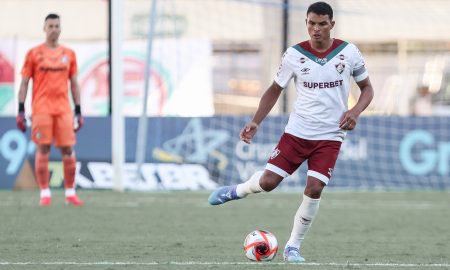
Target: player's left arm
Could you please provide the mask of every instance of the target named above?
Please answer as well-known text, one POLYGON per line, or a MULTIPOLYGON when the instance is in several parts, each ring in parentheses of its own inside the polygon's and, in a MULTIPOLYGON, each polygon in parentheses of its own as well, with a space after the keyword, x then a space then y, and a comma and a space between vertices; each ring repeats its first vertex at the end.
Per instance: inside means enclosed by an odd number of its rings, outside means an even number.
POLYGON ((363 80, 356 82, 361 91, 360 97, 354 107, 344 113, 339 124, 339 127, 344 130, 353 130, 356 126, 359 115, 365 110, 373 99, 374 93, 372 85, 370 81, 369 76, 363 80))
POLYGON ((80 90, 76 74, 70 78, 70 87, 73 100, 75 108, 74 110, 75 116, 75 120, 77 124, 75 131, 78 131, 84 124, 84 120, 81 114, 80 95, 80 90))
POLYGON ((78 82, 77 76, 78 70, 77 63, 77 59, 74 51, 70 50, 70 55, 71 57, 69 73, 70 87, 71 92, 73 101, 75 107, 74 111, 75 117, 75 131, 77 131, 82 128, 84 124, 84 120, 81 113, 80 94, 80 88, 78 82))
POLYGON ((80 93, 78 81, 77 79, 77 75, 75 73, 70 79, 70 87, 73 100, 75 106, 80 105, 80 93))

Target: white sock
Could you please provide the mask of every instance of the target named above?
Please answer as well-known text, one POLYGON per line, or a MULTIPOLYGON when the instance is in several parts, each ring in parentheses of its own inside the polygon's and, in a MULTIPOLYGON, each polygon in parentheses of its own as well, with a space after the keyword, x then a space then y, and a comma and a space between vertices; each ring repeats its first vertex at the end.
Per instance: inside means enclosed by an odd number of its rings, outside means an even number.
POLYGON ((287 243, 287 245, 301 249, 300 248, 301 244, 312 223, 313 220, 318 212, 319 208, 320 199, 313 199, 303 194, 303 200, 295 215, 293 227, 290 238, 287 243))
POLYGON ((41 198, 46 197, 51 197, 51 192, 49 188, 45 188, 47 189, 41 189, 40 192, 40 196, 41 198))
POLYGON ((69 188, 65 190, 65 196, 67 197, 71 196, 75 196, 76 193, 74 188, 69 188))
POLYGON ((241 198, 243 198, 252 193, 259 193, 264 191, 261 187, 259 182, 261 177, 263 173, 263 171, 258 171, 253 174, 248 181, 245 182, 237 185, 236 192, 237 196, 241 198))

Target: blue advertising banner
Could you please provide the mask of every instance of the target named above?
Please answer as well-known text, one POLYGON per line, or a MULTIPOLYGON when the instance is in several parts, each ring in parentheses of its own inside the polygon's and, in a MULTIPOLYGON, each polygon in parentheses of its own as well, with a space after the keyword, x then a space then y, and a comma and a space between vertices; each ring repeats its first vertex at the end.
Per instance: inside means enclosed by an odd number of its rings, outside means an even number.
MULTIPOLYGON (((255 171, 264 169, 267 160, 282 134, 287 120, 285 116, 269 117, 264 121, 251 144, 245 144, 239 140, 239 131, 250 118, 247 116, 219 116, 215 117, 193 118, 172 117, 149 118, 146 152, 146 161, 142 168, 143 180, 138 176, 134 163, 138 118, 126 118, 126 146, 125 187, 134 190, 157 190, 161 189, 182 190, 211 189, 219 185, 239 183, 248 179, 255 171)), ((334 188, 369 189, 450 189, 450 119, 443 117, 362 117, 354 131, 349 132, 341 148, 341 152, 329 185, 334 188)), ((111 161, 111 118, 87 118, 85 126, 77 135, 76 155, 78 160, 77 171, 77 185, 82 188, 111 188, 114 177, 111 161)), ((0 121, 0 188, 16 188, 19 181, 34 181, 34 179, 20 179, 24 175, 31 178, 34 160, 35 146, 30 140, 30 131, 24 134, 15 128, 15 118, 2 117, 0 121), (31 174, 22 174, 28 168, 31 174)), ((58 187, 62 185, 62 168, 59 151, 53 148, 50 156, 51 186, 58 187)), ((306 179, 307 161, 296 173, 284 180, 280 189, 300 188, 304 186, 306 179)))

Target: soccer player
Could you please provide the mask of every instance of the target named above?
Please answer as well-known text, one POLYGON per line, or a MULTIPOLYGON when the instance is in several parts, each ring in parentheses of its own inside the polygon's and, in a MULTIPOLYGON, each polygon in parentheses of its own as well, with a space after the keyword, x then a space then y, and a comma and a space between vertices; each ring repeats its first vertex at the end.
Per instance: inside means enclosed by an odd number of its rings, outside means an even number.
POLYGON ((231 200, 241 199, 252 193, 268 192, 277 187, 284 178, 294 173, 304 161, 308 161, 307 181, 302 201, 295 215, 292 231, 283 253, 284 260, 290 262, 305 262, 300 253, 300 247, 311 224, 318 211, 322 191, 329 182, 346 132, 355 128, 359 116, 371 102, 374 94, 362 56, 355 45, 329 36, 335 24, 332 7, 325 2, 317 2, 310 5, 307 10, 306 25, 310 39, 287 49, 283 56, 273 83, 263 94, 256 112, 252 120, 244 126, 240 133, 240 139, 247 143, 251 142, 257 131, 260 124, 270 111, 289 82, 293 77, 297 93, 297 99, 292 113, 278 144, 270 156, 264 171, 253 174, 248 181, 238 185, 221 187, 212 193, 208 200, 211 205, 219 205, 231 200), (348 109, 348 99, 350 87, 350 76, 354 79, 361 91, 360 97, 354 107, 348 109))
POLYGON ((24 132, 26 131, 25 109, 24 104, 30 79, 34 80, 32 86, 32 140, 37 146, 35 158, 35 174, 40 190, 40 206, 47 206, 51 205, 51 192, 49 186, 49 170, 48 166, 50 149, 52 143, 61 150, 64 174, 65 200, 67 204, 80 206, 84 203, 76 196, 75 187, 76 158, 73 147, 76 141, 75 134, 83 125, 84 121, 81 115, 79 86, 77 80, 77 63, 74 51, 59 44, 58 40, 61 32, 60 23, 60 17, 56 14, 48 14, 44 22, 44 31, 46 35, 46 42, 28 51, 22 71, 22 79, 18 95, 19 105, 19 112, 16 119, 17 127, 24 132), (75 119, 69 101, 68 80, 70 84, 70 89, 74 105, 75 119))

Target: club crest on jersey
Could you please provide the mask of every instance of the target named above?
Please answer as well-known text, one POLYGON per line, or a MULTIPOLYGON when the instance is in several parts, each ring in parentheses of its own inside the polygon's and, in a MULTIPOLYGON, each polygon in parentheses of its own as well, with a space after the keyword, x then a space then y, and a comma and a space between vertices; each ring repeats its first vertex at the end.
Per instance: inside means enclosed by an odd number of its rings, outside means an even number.
POLYGON ((67 64, 68 60, 67 56, 65 55, 63 55, 61 59, 61 63, 66 64, 67 64))
POLYGON ((344 71, 345 67, 345 64, 341 63, 340 63, 336 65, 335 64, 336 69, 340 74, 344 71))
POLYGON ((274 159, 275 158, 280 154, 280 150, 277 148, 275 148, 272 152, 270 156, 270 159, 274 159))

